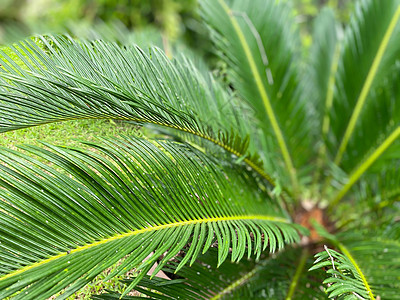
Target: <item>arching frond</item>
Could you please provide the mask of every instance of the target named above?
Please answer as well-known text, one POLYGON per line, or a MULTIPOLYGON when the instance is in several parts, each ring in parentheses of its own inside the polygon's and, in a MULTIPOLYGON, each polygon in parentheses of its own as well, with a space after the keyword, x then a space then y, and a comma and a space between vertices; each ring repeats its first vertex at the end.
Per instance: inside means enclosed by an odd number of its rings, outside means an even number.
POLYGON ((364 175, 375 162, 380 159, 393 144, 397 141, 400 134, 398 98, 398 82, 400 70, 397 62, 400 56, 400 49, 398 41, 400 40, 400 2, 396 0, 384 1, 369 0, 360 2, 356 9, 350 25, 347 30, 341 55, 336 81, 336 91, 333 108, 330 115, 333 133, 330 137, 330 146, 331 152, 336 152, 335 163, 340 165, 349 175, 347 182, 334 196, 331 206, 335 206, 350 190, 353 185, 364 175))
MULTIPOLYGON (((299 98, 296 88, 298 82, 296 66, 293 62, 296 57, 295 52, 299 49, 298 36, 292 33, 295 29, 291 16, 291 11, 286 3, 274 1, 223 1, 203 0, 201 4, 203 17, 208 25, 212 28, 212 36, 216 44, 218 51, 222 52, 222 57, 229 65, 228 73, 235 88, 245 101, 255 109, 259 127, 263 129, 264 135, 274 137, 265 141, 267 153, 274 152, 280 153, 286 168, 282 173, 290 175, 295 191, 297 183, 296 173, 294 168, 300 166, 310 157, 309 136, 309 125, 307 121, 304 104, 299 98)), ((278 163, 274 169, 281 168, 278 163)))
POLYGON ((247 253, 259 257, 262 250, 268 248, 271 252, 299 239, 296 228, 270 199, 268 193, 261 190, 252 175, 235 165, 222 165, 191 147, 169 142, 152 143, 141 139, 127 137, 122 139, 106 139, 103 144, 88 144, 93 150, 75 150, 47 145, 51 150, 30 146, 22 147, 27 151, 49 161, 52 167, 17 151, 2 149, 0 153, 0 215, 2 224, 0 231, 2 238, 0 246, 0 298, 14 295, 14 299, 45 299, 68 286, 63 296, 69 295, 89 282, 100 272, 126 257, 123 263, 117 267, 114 275, 123 274, 134 267, 139 275, 133 284, 142 278, 162 254, 167 253, 159 268, 186 246, 190 245, 185 261, 194 261, 200 252, 206 252, 214 243, 218 243, 218 264, 222 264, 231 250, 234 261, 239 261, 247 253))
POLYGON ((351 153, 346 158, 350 160, 343 161, 344 167, 350 171, 349 178, 346 183, 336 195, 332 203, 334 206, 347 193, 356 182, 363 178, 367 181, 371 181, 364 176, 367 174, 375 175, 372 180, 374 182, 377 174, 380 178, 392 168, 396 171, 399 158, 398 151, 400 143, 398 139, 400 135, 400 108, 399 104, 400 96, 398 83, 400 78, 400 66, 393 66, 394 73, 385 80, 387 81, 376 89, 370 97, 372 103, 365 108, 362 117, 356 127, 356 133, 348 145, 348 149, 351 153))
POLYGON ((336 23, 334 13, 331 9, 325 8, 314 21, 312 38, 313 42, 310 49, 310 53, 306 62, 305 75, 302 79, 303 91, 302 96, 307 100, 308 108, 311 112, 312 117, 309 120, 315 130, 311 133, 316 136, 316 149, 318 149, 318 154, 316 162, 316 170, 314 174, 313 182, 316 188, 323 174, 323 171, 327 162, 327 157, 326 140, 328 135, 330 124, 329 113, 331 109, 333 102, 335 80, 337 69, 340 46, 339 35, 339 27, 336 23))
POLYGON ((184 58, 170 61, 157 47, 146 53, 136 46, 118 46, 117 44, 99 41, 89 42, 58 36, 49 38, 39 37, 46 51, 38 47, 36 43, 29 41, 22 42, 12 48, 25 67, 18 66, 5 52, 0 73, 0 132, 59 121, 84 118, 105 118, 126 120, 157 125, 198 136, 220 146, 229 152, 243 159, 249 165, 272 183, 273 181, 263 170, 261 161, 253 154, 256 137, 247 138, 252 135, 251 114, 248 109, 240 110, 243 106, 228 95, 211 77, 199 72, 190 61, 184 58))
POLYGON ((312 43, 308 57, 306 67, 306 75, 301 79, 305 89, 303 97, 307 98, 307 104, 313 112, 314 118, 310 121, 315 122, 313 126, 319 129, 318 135, 329 127, 329 119, 326 115, 331 109, 333 98, 335 78, 337 70, 338 58, 339 40, 338 33, 339 29, 335 20, 334 12, 328 8, 324 8, 316 18, 313 24, 312 43))
MULTIPOLYGON (((306 299, 303 297, 320 299, 325 295, 320 289, 320 283, 315 276, 311 277, 305 272, 312 264, 309 254, 304 256, 301 249, 287 249, 270 258, 264 257, 258 262, 251 260, 243 261, 238 264, 226 261, 218 269, 214 268, 217 258, 217 251, 211 251, 200 257, 197 262, 190 267, 184 267, 175 275, 178 279, 171 280, 147 276, 137 285, 136 290, 152 299, 260 299, 306 299), (289 296, 288 292, 293 288, 293 279, 296 274, 300 274, 296 286, 295 292, 289 296), (301 264, 306 268, 298 273, 289 266, 301 264)), ((178 259, 167 264, 163 269, 166 273, 174 273, 182 258, 178 259)), ((112 293, 96 296, 95 299, 118 299, 120 295, 112 293)), ((126 280, 127 285, 133 280, 126 280)))
POLYGON ((338 251, 333 250, 326 247, 324 251, 317 254, 315 264, 311 269, 315 269, 323 267, 328 268, 327 274, 330 276, 323 282, 328 285, 327 292, 330 298, 347 299, 389 299, 400 299, 399 291, 400 285, 399 281, 400 255, 400 243, 395 240, 391 240, 377 237, 370 239, 349 232, 344 234, 334 243, 338 251))
POLYGON ((332 213, 332 217, 336 220, 338 226, 343 229, 364 228, 366 227, 375 232, 379 235, 387 228, 396 223, 400 213, 398 205, 400 198, 400 192, 399 183, 400 179, 399 166, 399 162, 388 161, 381 161, 382 165, 378 167, 375 174, 374 167, 356 184, 352 191, 352 197, 348 201, 344 202, 332 213), (385 163, 386 168, 382 168, 385 163))
POLYGON ((327 273, 331 276, 323 282, 328 285, 327 292, 329 294, 329 298, 337 299, 371 299, 369 292, 365 287, 359 273, 355 267, 347 257, 331 249, 326 248, 325 252, 321 252, 316 255, 316 265, 312 268, 329 267, 327 273))
MULTIPOLYGON (((374 93, 380 93, 379 87, 393 74, 393 67, 400 54, 400 27, 399 23, 400 13, 400 2, 396 0, 383 1, 375 0, 366 0, 358 2, 349 26, 346 31, 336 79, 336 92, 332 109, 330 116, 333 134, 330 149, 335 158, 335 164, 345 164, 360 155, 353 149, 348 149, 349 143, 358 132, 357 126, 363 119, 369 117, 363 114, 369 105, 378 106, 380 102, 374 97, 374 93)), ((369 119, 369 127, 376 122, 369 119)))

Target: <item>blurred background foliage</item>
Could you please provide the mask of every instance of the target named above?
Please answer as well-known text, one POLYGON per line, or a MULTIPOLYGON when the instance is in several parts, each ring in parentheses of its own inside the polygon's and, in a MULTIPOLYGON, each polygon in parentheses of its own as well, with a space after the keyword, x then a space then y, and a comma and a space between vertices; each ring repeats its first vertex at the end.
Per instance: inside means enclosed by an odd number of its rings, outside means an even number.
MULTIPOLYGON (((33 33, 49 33, 69 31, 71 33, 87 32, 90 28, 95 28, 110 23, 121 29, 139 31, 145 28, 152 27, 158 29, 161 33, 164 41, 175 41, 179 39, 195 49, 207 51, 210 47, 205 28, 201 24, 197 11, 197 0, 192 0, 0 0, 0 44, 5 44, 25 37, 33 33)), ((306 46, 311 45, 310 26, 312 20, 325 5, 331 7, 336 11, 337 19, 347 23, 354 1, 348 0, 293 0, 293 11, 300 25, 303 42, 306 46)), ((120 34, 125 34, 120 29, 120 34)))
POLYGON ((26 36, 33 32, 38 33, 57 32, 84 30, 92 26, 96 27, 103 24, 117 24, 121 28, 139 30, 151 26, 159 29, 166 38, 173 40, 180 38, 187 38, 191 43, 195 42, 191 37, 196 36, 192 31, 198 31, 199 19, 196 13, 197 0, 0 0, 0 43, 5 43, 22 37, 21 33, 26 36))

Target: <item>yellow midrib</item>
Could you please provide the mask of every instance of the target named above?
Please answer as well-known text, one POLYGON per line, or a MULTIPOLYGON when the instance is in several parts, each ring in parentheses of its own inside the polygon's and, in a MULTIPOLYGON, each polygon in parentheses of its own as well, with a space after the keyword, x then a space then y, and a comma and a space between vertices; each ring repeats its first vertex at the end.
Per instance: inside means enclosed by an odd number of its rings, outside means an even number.
POLYGON ((334 208, 344 196, 365 172, 400 136, 400 127, 399 125, 380 145, 356 170, 352 172, 346 184, 342 188, 335 196, 329 205, 329 208, 334 208))
POLYGON ((359 96, 357 100, 356 104, 349 122, 344 134, 343 138, 336 156, 334 161, 337 166, 340 163, 347 146, 350 138, 353 133, 354 129, 367 97, 381 62, 397 23, 400 17, 400 4, 397 8, 391 20, 380 45, 377 52, 367 76, 359 96))
POLYGON ((371 300, 375 300, 375 298, 371 289, 367 281, 365 276, 355 260, 348 249, 342 244, 338 242, 338 246, 339 248, 342 252, 350 261, 355 268, 361 279, 366 289, 371 300))
POLYGON ((225 11, 229 18, 239 39, 245 53, 247 59, 256 84, 257 88, 262 100, 267 114, 276 137, 284 160, 287 168, 288 168, 294 191, 298 191, 298 182, 295 169, 287 146, 282 132, 280 128, 274 112, 269 98, 262 79, 258 71, 258 69, 252 54, 250 48, 242 31, 238 23, 227 4, 223 0, 219 0, 219 2, 225 11))
MULTIPOLYGON (((81 119, 110 119, 119 120, 140 122, 152 124, 169 128, 177 130, 197 136, 201 138, 209 141, 240 158, 246 155, 246 153, 241 153, 235 150, 235 149, 208 135, 194 130, 171 124, 164 123, 151 120, 129 117, 114 115, 106 115, 102 116, 82 116, 65 118, 44 122, 40 124, 31 126, 29 127, 37 126, 50 123, 59 122, 69 121, 81 119)), ((274 187, 277 186, 275 182, 256 162, 246 157, 242 160, 244 162, 261 176, 265 179, 274 187)))
POLYGON ((79 252, 110 242, 121 239, 148 232, 152 232, 165 229, 174 227, 185 226, 193 224, 213 222, 221 222, 243 220, 253 220, 270 221, 284 223, 290 223, 288 220, 280 217, 269 216, 263 215, 241 215, 243 216, 238 216, 220 217, 201 219, 186 221, 177 222, 150 227, 131 231, 113 236, 93 243, 84 245, 76 248, 68 252, 61 253, 33 264, 27 266, 0 277, 0 281, 9 278, 45 264, 65 256, 68 255, 79 252))

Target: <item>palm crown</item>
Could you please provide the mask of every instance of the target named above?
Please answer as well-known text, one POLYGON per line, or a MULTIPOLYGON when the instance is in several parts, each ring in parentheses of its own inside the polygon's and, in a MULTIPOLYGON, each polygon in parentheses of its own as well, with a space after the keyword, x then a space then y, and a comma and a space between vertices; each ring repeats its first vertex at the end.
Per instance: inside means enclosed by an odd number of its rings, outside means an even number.
POLYGON ((396 0, 362 0, 357 4, 350 23, 343 31, 337 23, 331 10, 325 9, 315 21, 312 47, 304 58, 292 12, 286 1, 201 0, 201 13, 220 57, 226 63, 229 87, 183 55, 170 59, 158 47, 145 51, 136 46, 102 41, 77 40, 66 36, 46 36, 24 41, 9 47, 17 61, 3 51, 0 73, 0 132, 66 120, 95 118, 127 120, 142 125, 150 124, 172 137, 166 140, 125 136, 103 139, 98 143, 83 142, 83 148, 58 147, 44 143, 43 147, 21 146, 22 151, 0 149, 0 296, 18 299, 45 299, 61 291, 60 298, 66 298, 95 278, 103 270, 116 265, 109 278, 135 270, 135 276, 125 280, 126 288, 122 296, 112 292, 95 297, 102 299, 125 297, 133 288, 155 299, 197 299, 242 298, 311 299, 328 297, 344 299, 400 299, 400 228, 398 220, 398 170, 400 43, 400 2, 396 0), (174 280, 153 277, 161 269, 174 280))

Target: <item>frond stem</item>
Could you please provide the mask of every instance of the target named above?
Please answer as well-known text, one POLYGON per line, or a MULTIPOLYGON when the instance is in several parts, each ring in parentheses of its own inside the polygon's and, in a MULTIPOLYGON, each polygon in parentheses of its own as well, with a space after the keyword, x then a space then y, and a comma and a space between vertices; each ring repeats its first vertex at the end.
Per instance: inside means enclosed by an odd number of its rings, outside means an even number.
POLYGON ((232 283, 227 287, 221 291, 217 294, 213 296, 210 300, 217 300, 221 298, 225 295, 228 294, 237 288, 241 286, 245 283, 257 273, 263 266, 262 263, 261 265, 257 265, 254 269, 247 273, 237 280, 232 283))
MULTIPOLYGON (((43 122, 39 124, 33 125, 29 125, 30 127, 42 125, 56 122, 69 121, 81 119, 109 119, 129 121, 139 122, 152 124, 169 128, 185 132, 199 137, 209 141, 219 146, 225 150, 233 154, 239 158, 244 156, 245 154, 237 151, 231 147, 212 137, 201 132, 195 131, 191 129, 186 128, 172 124, 164 123, 151 120, 136 118, 120 116, 111 116, 84 116, 65 118, 43 122)), ((259 166, 253 161, 246 157, 243 160, 247 165, 265 179, 275 188, 276 184, 272 178, 259 166)), ((288 192, 285 188, 284 191, 288 192)))
POLYGON ((358 99, 352 115, 349 122, 344 135, 337 154, 334 161, 337 166, 340 163, 350 138, 354 130, 356 123, 364 105, 367 97, 371 88, 373 82, 378 69, 388 45, 390 39, 393 33, 397 23, 400 17, 400 4, 396 10, 386 31, 370 69, 358 99))
POLYGON ((285 223, 289 223, 289 220, 279 217, 270 216, 262 215, 244 215, 240 216, 217 217, 177 222, 149 227, 141 229, 134 230, 124 233, 118 234, 114 236, 98 241, 78 247, 70 251, 61 253, 33 264, 29 265, 0 277, 0 281, 17 275, 50 262, 65 256, 95 247, 106 243, 144 233, 148 232, 152 232, 169 228, 189 225, 201 223, 216 222, 221 222, 243 220, 254 220, 271 221, 285 223))
POLYGON ((375 300, 375 298, 371 289, 371 288, 368 283, 365 276, 357 263, 347 248, 341 243, 337 243, 338 246, 340 250, 350 261, 355 268, 357 272, 362 280, 363 284, 366 289, 371 300, 375 300))
POLYGON ((400 125, 392 132, 374 152, 354 171, 350 176, 348 181, 336 195, 332 201, 330 202, 329 207, 331 209, 336 206, 343 197, 371 165, 381 156, 383 152, 385 152, 400 135, 400 125))
POLYGON ((226 3, 222 0, 218 0, 221 5, 224 9, 230 20, 234 28, 242 46, 247 58, 252 73, 265 108, 267 114, 270 121, 276 137, 284 160, 289 172, 293 187, 294 195, 298 190, 298 181, 295 169, 287 146, 282 132, 280 128, 274 112, 268 95, 264 85, 261 77, 257 69, 257 66, 251 52, 251 50, 247 42, 243 32, 240 27, 240 26, 233 13, 226 3))
POLYGON ((300 278, 303 273, 306 263, 309 254, 307 250, 307 249, 304 248, 302 251, 301 256, 298 263, 295 273, 290 285, 287 296, 285 299, 287 300, 291 300, 294 294, 298 284, 300 278))

